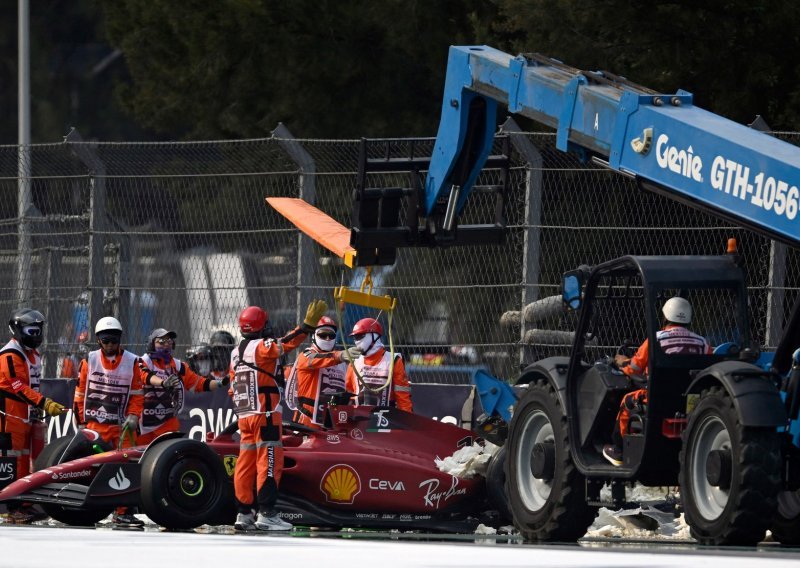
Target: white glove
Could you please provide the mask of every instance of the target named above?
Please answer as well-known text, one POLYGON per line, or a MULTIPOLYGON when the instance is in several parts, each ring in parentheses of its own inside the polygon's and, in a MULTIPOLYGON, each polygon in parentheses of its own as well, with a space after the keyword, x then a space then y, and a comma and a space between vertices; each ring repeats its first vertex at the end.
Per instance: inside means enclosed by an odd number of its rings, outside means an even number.
POLYGON ((168 391, 172 391, 178 386, 181 381, 179 376, 175 374, 172 374, 162 382, 162 387, 168 391))
POLYGON ((126 418, 122 424, 122 430, 127 430, 131 432, 135 432, 138 425, 138 416, 131 414, 126 417, 126 418))
POLYGON ((358 347, 352 346, 340 352, 338 357, 340 361, 345 362, 351 362, 358 358, 362 353, 362 352, 358 347))

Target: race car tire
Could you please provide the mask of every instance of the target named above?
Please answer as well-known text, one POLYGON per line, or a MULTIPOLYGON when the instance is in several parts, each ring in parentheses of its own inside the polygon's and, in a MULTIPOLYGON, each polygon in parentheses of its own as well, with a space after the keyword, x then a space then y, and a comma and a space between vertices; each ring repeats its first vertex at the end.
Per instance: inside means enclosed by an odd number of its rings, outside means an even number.
POLYGON ((594 519, 596 511, 586 503, 585 495, 586 487, 585 479, 576 468, 570 455, 570 443, 565 412, 555 391, 547 380, 539 380, 532 383, 517 404, 509 430, 506 467, 508 496, 515 525, 526 540, 574 542, 583 536, 594 519), (534 473, 534 454, 541 458, 534 473))
POLYGON ((778 496, 778 504, 775 516, 772 523, 771 530, 773 538, 782 544, 794 546, 800 545, 800 491, 782 491, 778 496))
POLYGON ((743 426, 732 399, 722 388, 716 387, 704 391, 689 417, 688 425, 684 432, 680 460, 681 465, 679 479, 686 520, 693 538, 706 545, 723 545, 754 546, 763 539, 776 509, 781 485, 780 435, 775 428, 743 426))
POLYGON ((505 466, 507 450, 503 446, 491 459, 487 468, 486 475, 486 484, 487 496, 490 504, 497 510, 501 521, 509 523, 513 522, 513 516, 510 508, 506 491, 506 477, 505 466))
POLYGON ((140 495, 141 508, 153 522, 169 529, 190 529, 206 524, 217 524, 234 502, 230 482, 220 458, 213 450, 203 443, 189 439, 178 439, 164 442, 147 451, 140 462, 142 479, 140 495))
MULTIPOLYGON (((35 472, 54 465, 94 454, 90 442, 74 444, 65 455, 64 452, 73 440, 73 436, 69 435, 53 441, 46 445, 36 459, 34 465, 35 472)), ((112 508, 90 509, 77 509, 54 504, 42 503, 41 507, 50 517, 62 523, 72 526, 93 526, 98 522, 106 518, 112 512, 112 508)))

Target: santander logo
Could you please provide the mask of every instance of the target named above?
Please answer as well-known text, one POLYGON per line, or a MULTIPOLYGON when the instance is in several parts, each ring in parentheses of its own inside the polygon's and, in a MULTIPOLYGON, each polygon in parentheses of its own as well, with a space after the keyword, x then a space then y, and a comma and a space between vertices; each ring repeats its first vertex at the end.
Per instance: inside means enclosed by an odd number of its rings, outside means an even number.
POLYGON ((108 484, 111 488, 115 490, 120 491, 124 490, 130 487, 131 483, 129 479, 125 475, 121 467, 116 474, 109 480, 108 484))

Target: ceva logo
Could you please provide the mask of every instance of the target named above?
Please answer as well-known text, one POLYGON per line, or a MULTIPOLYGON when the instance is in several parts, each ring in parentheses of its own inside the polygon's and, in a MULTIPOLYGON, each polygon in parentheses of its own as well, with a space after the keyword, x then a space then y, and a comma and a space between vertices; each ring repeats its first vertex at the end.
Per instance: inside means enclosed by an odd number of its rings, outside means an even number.
POLYGON ((113 490, 121 491, 129 488, 131 484, 130 480, 126 477, 122 468, 120 468, 116 474, 109 480, 108 484, 113 490))

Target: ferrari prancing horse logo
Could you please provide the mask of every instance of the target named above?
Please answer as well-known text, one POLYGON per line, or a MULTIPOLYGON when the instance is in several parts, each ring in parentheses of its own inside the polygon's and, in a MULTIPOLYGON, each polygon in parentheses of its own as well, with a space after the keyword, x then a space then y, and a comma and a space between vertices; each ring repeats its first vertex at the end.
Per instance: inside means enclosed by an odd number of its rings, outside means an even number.
POLYGON ((226 472, 229 477, 233 477, 238 456, 234 455, 227 455, 223 458, 223 462, 226 472))

